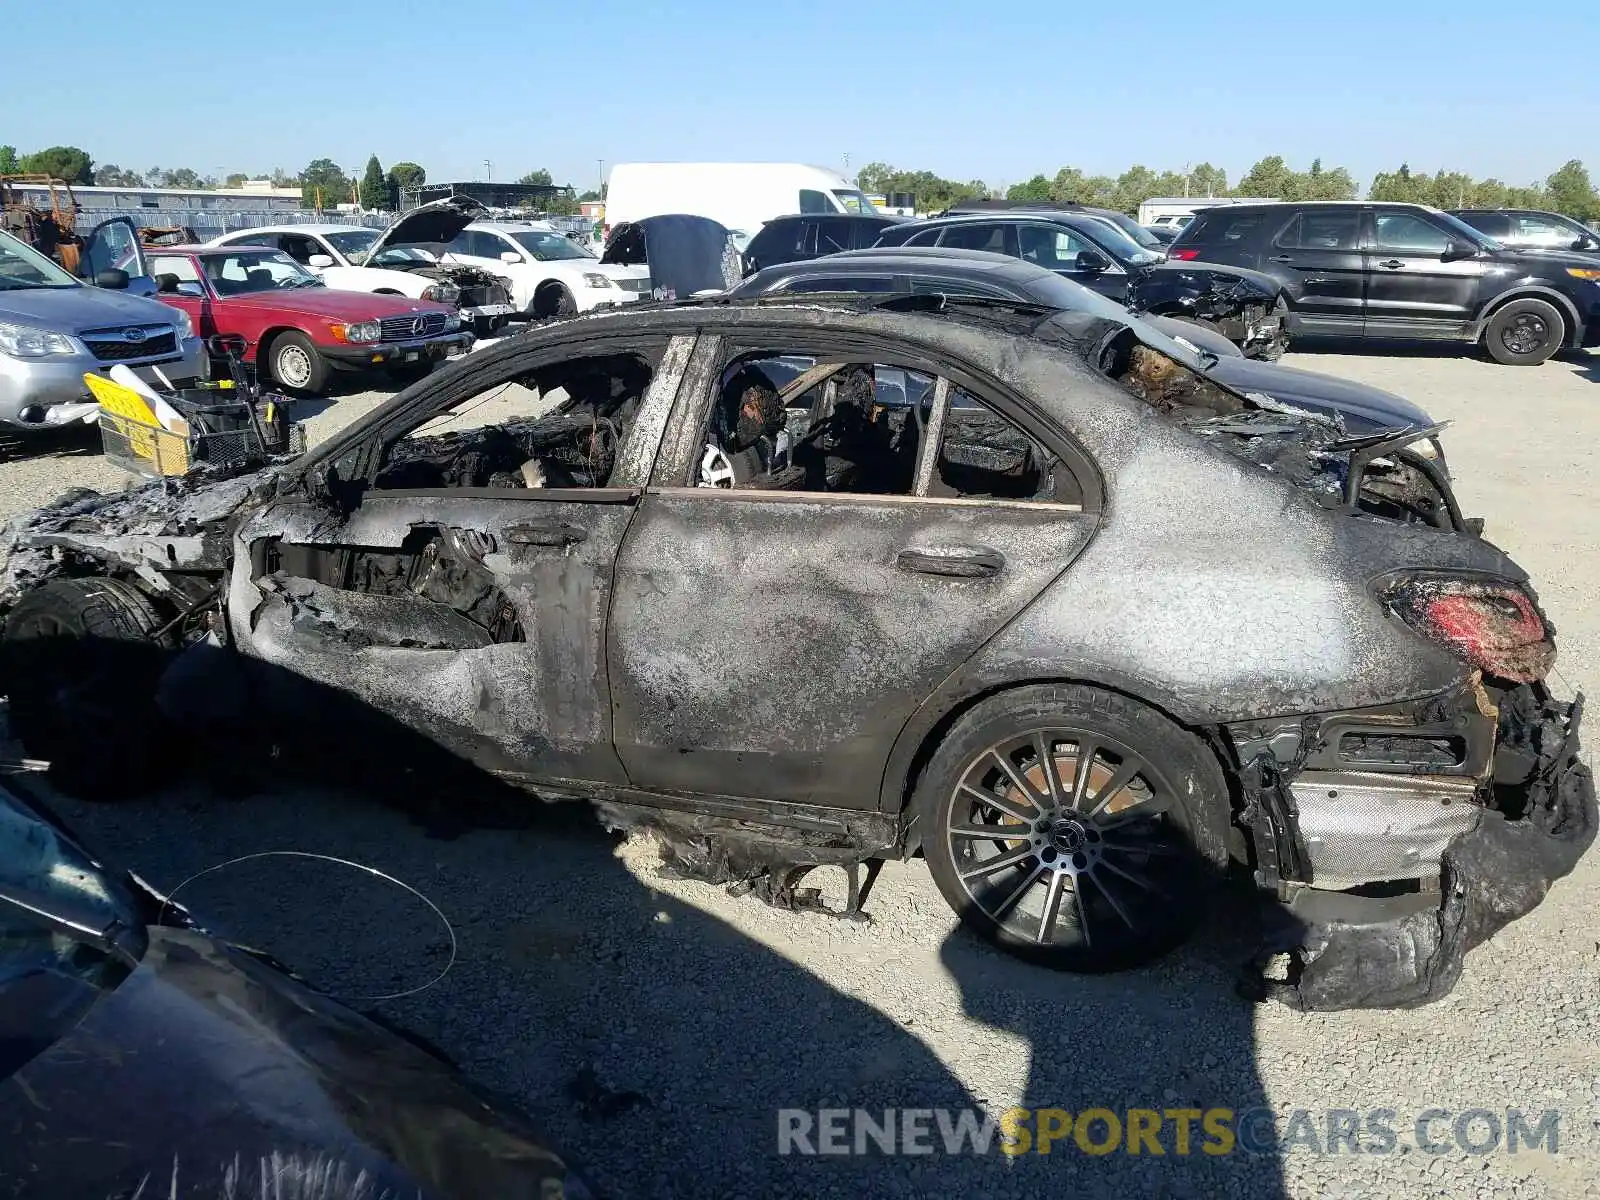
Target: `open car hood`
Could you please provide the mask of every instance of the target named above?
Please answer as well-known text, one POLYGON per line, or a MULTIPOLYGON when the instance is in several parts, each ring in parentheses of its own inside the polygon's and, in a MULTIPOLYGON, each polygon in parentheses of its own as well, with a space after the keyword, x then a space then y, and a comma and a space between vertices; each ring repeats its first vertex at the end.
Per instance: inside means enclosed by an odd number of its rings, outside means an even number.
POLYGON ((468 196, 450 196, 424 205, 399 215, 384 231, 368 251, 364 261, 369 262, 385 248, 393 246, 451 242, 471 221, 481 218, 489 210, 480 202, 468 196))
POLYGON ((702 292, 723 292, 737 285, 742 275, 740 257, 731 240, 731 232, 718 222, 699 216, 678 214, 655 216, 620 224, 613 230, 600 261, 605 265, 648 265, 656 298, 683 300, 702 292))

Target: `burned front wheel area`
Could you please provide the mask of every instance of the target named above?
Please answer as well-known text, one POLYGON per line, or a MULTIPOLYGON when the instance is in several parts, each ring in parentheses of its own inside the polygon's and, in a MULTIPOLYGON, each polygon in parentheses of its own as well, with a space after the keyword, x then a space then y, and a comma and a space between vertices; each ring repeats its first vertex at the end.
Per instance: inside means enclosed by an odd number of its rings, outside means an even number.
POLYGON ((49 581, 24 595, 7 617, 0 651, 12 730, 30 754, 51 762, 53 779, 68 790, 102 795, 114 789, 133 791, 155 770, 162 730, 155 702, 157 684, 170 659, 170 650, 160 643, 161 615, 146 597, 130 584, 107 578, 64 578, 49 581))

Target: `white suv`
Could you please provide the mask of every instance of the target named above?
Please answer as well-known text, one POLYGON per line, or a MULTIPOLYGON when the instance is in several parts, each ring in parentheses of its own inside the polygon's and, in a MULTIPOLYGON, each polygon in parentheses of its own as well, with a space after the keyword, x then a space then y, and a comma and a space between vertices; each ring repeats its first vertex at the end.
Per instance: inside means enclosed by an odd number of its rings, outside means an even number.
POLYGON ((523 313, 537 319, 588 311, 602 305, 630 303, 651 292, 649 267, 604 264, 589 250, 544 222, 474 221, 461 231, 449 245, 443 261, 492 270, 510 281, 512 303, 523 313))

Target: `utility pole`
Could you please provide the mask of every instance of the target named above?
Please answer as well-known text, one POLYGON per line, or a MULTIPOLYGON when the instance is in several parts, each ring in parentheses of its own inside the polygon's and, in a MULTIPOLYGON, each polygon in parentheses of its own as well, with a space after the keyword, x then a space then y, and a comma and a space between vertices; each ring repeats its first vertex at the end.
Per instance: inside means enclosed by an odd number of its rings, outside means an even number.
POLYGON ((1192 163, 1185 163, 1184 168, 1184 198, 1190 198, 1191 183, 1192 163))
POLYGON ((604 159, 597 159, 599 174, 599 184, 596 192, 603 197, 605 184, 604 163, 604 159))
POLYGON ((492 162, 488 159, 484 159, 484 165, 486 169, 486 182, 492 182, 492 162))

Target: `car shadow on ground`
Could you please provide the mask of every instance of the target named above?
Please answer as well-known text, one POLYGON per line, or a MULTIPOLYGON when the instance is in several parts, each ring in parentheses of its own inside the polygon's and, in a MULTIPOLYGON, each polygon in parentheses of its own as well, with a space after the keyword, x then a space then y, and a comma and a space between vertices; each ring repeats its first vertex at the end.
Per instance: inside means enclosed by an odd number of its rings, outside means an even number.
POLYGON ((96 456, 102 453, 102 440, 99 425, 76 423, 72 425, 37 433, 20 434, 7 432, 0 433, 0 462, 24 458, 55 458, 96 456))
MULTIPOLYGON (((1016 1075, 958 1079, 929 1045, 952 1031, 919 1029, 918 986, 895 992, 912 1007, 892 1014, 828 984, 793 958, 630 871, 586 804, 543 805, 451 760, 431 742, 337 693, 298 708, 305 730, 348 731, 320 747, 261 738, 258 724, 210 742, 192 728, 164 733, 153 792, 108 803, 58 802, 95 851, 170 890, 213 932, 271 953, 341 1000, 371 1008, 439 1048, 478 1081, 513 1098, 614 1197, 778 1196, 1284 1195, 1276 1155, 1247 1155, 1206 1132, 1197 1113, 1185 1148, 1168 1110, 1254 1109, 1267 1104, 1253 1061, 1253 1010, 1232 994, 1231 977, 1207 942, 1143 972, 1088 978, 1060 975, 1018 962, 959 932, 943 945, 925 986, 958 989, 965 1012, 1030 1062, 1021 1105, 1070 1111, 1068 1131, 1044 1154, 1031 1124, 1025 1154, 972 1153, 970 1138, 947 1145, 945 1133, 1017 1104, 1016 1075), (1126 1152, 1128 1109, 1162 1113, 1158 1147, 1126 1152), (1120 1127, 1113 1146, 1108 1122, 1075 1127, 1085 1108, 1106 1108, 1120 1127), (165 772, 186 758, 202 770, 197 780, 177 786, 165 772), (450 933, 423 901, 387 877, 413 886, 448 917, 450 933), (290 849, 362 864, 269 854, 290 849), (885 1151, 886 1108, 897 1111, 885 1151)), ((905 978, 884 941, 815 914, 769 913, 795 939, 810 935, 856 954, 862 978, 905 978)))
POLYGON ((1475 359, 1486 363, 1491 361, 1479 346, 1463 342, 1435 340, 1401 340, 1300 336, 1292 339, 1289 352, 1299 354, 1332 354, 1365 357, 1393 357, 1451 359, 1475 359))
POLYGON ((1572 370, 1579 377, 1600 384, 1600 353, 1586 350, 1560 359, 1561 365, 1572 370))

